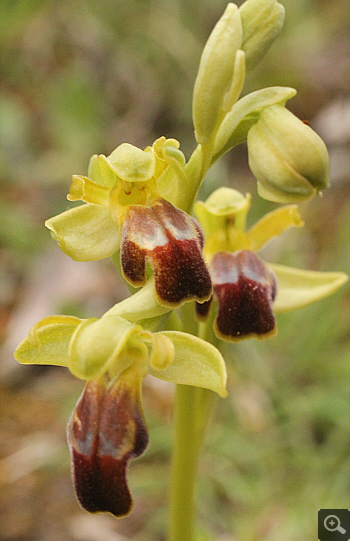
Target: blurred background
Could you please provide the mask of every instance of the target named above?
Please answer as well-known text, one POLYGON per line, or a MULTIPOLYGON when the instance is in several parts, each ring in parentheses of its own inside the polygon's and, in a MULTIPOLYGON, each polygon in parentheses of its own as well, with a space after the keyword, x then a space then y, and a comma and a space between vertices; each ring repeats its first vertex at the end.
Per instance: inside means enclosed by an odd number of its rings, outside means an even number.
MULTIPOLYGON (((145 413, 150 432, 150 444, 145 456, 130 465, 129 479, 135 502, 132 516, 118 521, 107 515, 91 516, 79 509, 72 487, 65 427, 83 385, 62 368, 18 366, 12 351, 36 321, 50 314, 64 313, 84 317, 98 316, 127 294, 110 261, 75 263, 61 252, 44 226, 44 220, 70 207, 66 199, 72 174, 86 174, 89 157, 95 153, 107 154, 124 141, 144 148, 161 135, 178 138, 187 159, 195 147, 191 117, 191 96, 201 51, 211 30, 227 5, 225 0, 1 0, 0 9, 1 84, 0 123, 1 144, 0 217, 0 539, 11 541, 165 541, 166 501, 168 485, 171 438, 172 387, 147 378, 144 387, 145 413)), ((317 538, 317 512, 319 508, 350 508, 350 359, 349 288, 344 287, 337 295, 294 313, 278 317, 278 338, 265 342, 252 341, 224 348, 229 370, 228 399, 218 401, 202 457, 198 504, 203 541, 309 541, 317 538)), ((307 226, 302 230, 290 231, 267 247, 263 255, 267 260, 315 270, 338 270, 350 273, 350 8, 348 0, 281 0, 287 15, 284 31, 259 66, 248 76, 243 94, 264 86, 283 85, 298 88, 298 94, 287 106, 321 135, 330 149, 332 189, 301 207, 307 226)), ((203 199, 221 184, 252 192, 253 202, 248 225, 276 206, 258 199, 254 180, 248 168, 245 145, 231 152, 210 171, 200 193, 203 199)))

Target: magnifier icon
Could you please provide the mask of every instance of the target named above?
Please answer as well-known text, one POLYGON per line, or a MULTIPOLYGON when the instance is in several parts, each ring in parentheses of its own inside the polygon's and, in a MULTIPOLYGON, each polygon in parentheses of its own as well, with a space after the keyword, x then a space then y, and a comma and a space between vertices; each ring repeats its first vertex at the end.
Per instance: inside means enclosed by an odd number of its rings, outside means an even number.
POLYGON ((347 532, 346 531, 341 525, 340 520, 336 515, 329 515, 325 518, 324 522, 324 526, 327 530, 331 532, 338 531, 343 534, 347 532))

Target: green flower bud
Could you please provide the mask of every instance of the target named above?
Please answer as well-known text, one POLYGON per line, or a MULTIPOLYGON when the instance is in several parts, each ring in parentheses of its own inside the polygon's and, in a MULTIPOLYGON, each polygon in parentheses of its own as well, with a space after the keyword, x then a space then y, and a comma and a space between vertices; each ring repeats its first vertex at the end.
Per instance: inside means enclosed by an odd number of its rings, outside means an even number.
POLYGON ((246 55, 246 67, 247 71, 251 71, 266 53, 279 34, 283 26, 285 13, 284 7, 275 0, 248 0, 242 4, 239 10, 242 22, 243 38, 242 48, 246 55))
POLYGON ((239 11, 235 4, 229 3, 224 13, 214 28, 204 48, 202 55, 194 88, 193 101, 193 119, 197 142, 203 144, 208 141, 216 126, 225 95, 230 86, 233 75, 236 53, 241 48, 242 36, 242 29, 239 11))
POLYGON ((311 198, 316 193, 329 186, 329 161, 326 146, 320 137, 308 126, 281 105, 274 105, 263 110, 257 123, 248 131, 248 143, 249 165, 258 182, 258 191, 260 196, 268 200, 283 203, 294 203, 311 198))

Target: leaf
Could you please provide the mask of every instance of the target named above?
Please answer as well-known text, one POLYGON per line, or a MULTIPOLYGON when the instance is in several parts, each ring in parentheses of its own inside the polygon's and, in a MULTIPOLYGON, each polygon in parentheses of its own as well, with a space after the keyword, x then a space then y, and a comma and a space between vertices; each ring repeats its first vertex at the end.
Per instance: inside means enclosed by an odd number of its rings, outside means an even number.
POLYGON ((182 384, 206 388, 214 391, 222 397, 227 396, 226 385, 227 376, 225 363, 221 354, 214 346, 199 338, 189 334, 177 331, 163 331, 159 334, 166 336, 172 340, 175 348, 175 356, 173 361, 168 368, 161 370, 150 369, 150 374, 162 380, 178 384, 182 384))

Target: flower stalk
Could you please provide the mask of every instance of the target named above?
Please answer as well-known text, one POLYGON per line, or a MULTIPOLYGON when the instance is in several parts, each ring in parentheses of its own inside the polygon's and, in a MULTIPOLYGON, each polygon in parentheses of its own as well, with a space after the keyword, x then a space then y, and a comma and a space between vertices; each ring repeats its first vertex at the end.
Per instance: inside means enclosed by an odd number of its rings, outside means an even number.
POLYGON ((215 402, 215 394, 207 390, 189 386, 177 385, 174 404, 174 425, 173 448, 170 482, 169 517, 169 541, 193 541, 195 537, 195 490, 201 449, 209 419, 215 402))

